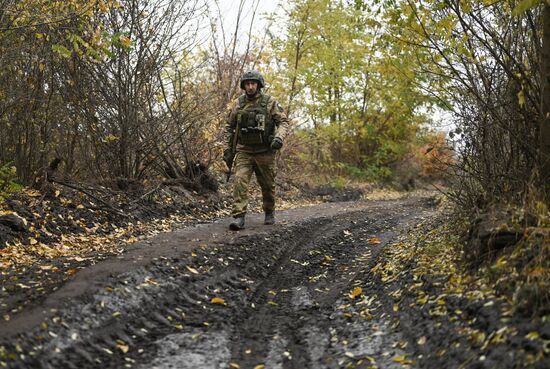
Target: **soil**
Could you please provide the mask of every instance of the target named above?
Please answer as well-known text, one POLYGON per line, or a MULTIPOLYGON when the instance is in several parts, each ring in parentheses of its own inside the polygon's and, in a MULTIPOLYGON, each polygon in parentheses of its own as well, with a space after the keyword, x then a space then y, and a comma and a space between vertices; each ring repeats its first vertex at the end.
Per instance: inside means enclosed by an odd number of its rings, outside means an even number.
MULTIPOLYGON (((0 323, 0 360, 2 365, 11 368, 298 368, 470 368, 513 367, 505 358, 492 367, 499 356, 490 356, 490 361, 471 360, 471 351, 460 348, 448 366, 441 362, 441 356, 429 354, 451 346, 456 338, 450 335, 429 315, 417 314, 414 310, 398 312, 393 308, 391 293, 370 271, 383 255, 383 251, 411 228, 434 217, 434 202, 431 197, 410 197, 397 200, 377 201, 334 202, 278 212, 276 225, 265 226, 259 214, 248 216, 246 230, 231 233, 227 227, 231 219, 225 218, 184 228, 136 243, 119 256, 107 255, 105 260, 84 267, 50 290, 42 300, 12 313, 9 320, 0 323), (416 343, 419 336, 432 336, 421 348, 416 343)), ((485 318, 490 324, 499 318, 488 313, 485 318)))

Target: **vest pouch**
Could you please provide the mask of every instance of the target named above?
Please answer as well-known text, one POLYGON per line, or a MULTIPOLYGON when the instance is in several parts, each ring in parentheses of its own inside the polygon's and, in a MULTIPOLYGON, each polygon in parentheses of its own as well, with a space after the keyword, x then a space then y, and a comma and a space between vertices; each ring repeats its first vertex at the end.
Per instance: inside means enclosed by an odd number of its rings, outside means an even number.
POLYGON ((256 125, 257 129, 263 132, 264 130, 265 132, 265 115, 261 114, 257 114, 255 118, 256 118, 256 125))
POLYGON ((264 142, 263 135, 263 131, 261 131, 256 128, 242 128, 239 137, 239 143, 246 146, 255 146, 262 145, 264 142))

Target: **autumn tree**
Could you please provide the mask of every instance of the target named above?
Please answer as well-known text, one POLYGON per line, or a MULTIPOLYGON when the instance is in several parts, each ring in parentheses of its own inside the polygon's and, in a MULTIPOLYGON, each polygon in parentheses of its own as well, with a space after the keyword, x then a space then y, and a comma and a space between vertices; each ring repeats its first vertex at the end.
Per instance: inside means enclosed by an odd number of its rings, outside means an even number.
POLYGON ((430 105, 430 98, 420 92, 418 77, 414 69, 415 61, 408 50, 402 48, 392 40, 376 14, 376 10, 356 3, 335 2, 326 0, 301 0, 291 2, 288 7, 282 35, 274 40, 276 62, 265 68, 272 68, 273 93, 281 97, 290 113, 307 121, 308 128, 300 131, 306 141, 313 144, 309 160, 324 168, 365 178, 377 178, 390 174, 389 166, 404 157, 421 124, 428 121, 422 108, 430 105))
POLYGON ((544 150, 538 139, 546 136, 541 118, 541 64, 545 59, 542 44, 542 6, 536 6, 537 1, 506 1, 495 3, 484 1, 461 1, 449 0, 438 2, 427 1, 415 2, 407 0, 388 6, 389 24, 396 39, 404 48, 414 49, 414 56, 423 62, 418 64, 418 71, 430 77, 432 83, 423 87, 441 102, 441 106, 453 114, 455 127, 450 133, 461 159, 456 171, 457 186, 456 199, 469 208, 501 200, 514 200, 521 201, 533 183, 538 187, 545 182, 536 173, 541 171, 538 164, 544 150))
POLYGON ((19 178, 29 184, 36 169, 46 165, 48 159, 55 155, 55 142, 64 139, 63 134, 58 128, 64 126, 71 115, 59 93, 61 87, 57 72, 59 65, 67 55, 74 53, 75 58, 99 59, 103 54, 104 48, 109 42, 107 35, 102 33, 100 26, 94 26, 92 19, 109 10, 116 3, 110 0, 94 0, 74 2, 33 0, 5 1, 0 3, 0 62, 2 66, 0 73, 0 128, 2 132, 0 139, 0 164, 10 163, 16 166, 19 178))

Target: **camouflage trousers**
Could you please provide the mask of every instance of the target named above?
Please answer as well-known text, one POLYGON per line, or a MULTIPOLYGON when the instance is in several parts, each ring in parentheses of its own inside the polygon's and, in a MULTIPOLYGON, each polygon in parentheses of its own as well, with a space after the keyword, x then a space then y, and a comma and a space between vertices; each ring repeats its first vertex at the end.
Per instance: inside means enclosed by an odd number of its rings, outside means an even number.
POLYGON ((232 212, 233 217, 244 215, 246 212, 249 200, 248 195, 248 187, 251 178, 253 172, 261 188, 263 201, 263 208, 264 212, 270 212, 274 210, 275 206, 275 199, 274 195, 275 183, 275 152, 267 152, 254 154, 243 152, 237 152, 235 158, 235 165, 234 190, 233 189, 234 201, 232 212))

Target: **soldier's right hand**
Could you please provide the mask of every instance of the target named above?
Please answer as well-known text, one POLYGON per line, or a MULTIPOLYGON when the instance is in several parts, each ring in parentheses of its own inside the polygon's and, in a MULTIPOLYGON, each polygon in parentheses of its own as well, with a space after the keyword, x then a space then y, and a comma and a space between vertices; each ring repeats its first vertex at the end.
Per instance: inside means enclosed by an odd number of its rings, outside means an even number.
POLYGON ((231 149, 225 149, 223 155, 223 159, 227 166, 231 166, 230 165, 233 160, 233 153, 231 149))

